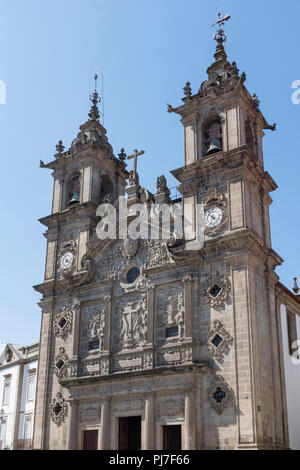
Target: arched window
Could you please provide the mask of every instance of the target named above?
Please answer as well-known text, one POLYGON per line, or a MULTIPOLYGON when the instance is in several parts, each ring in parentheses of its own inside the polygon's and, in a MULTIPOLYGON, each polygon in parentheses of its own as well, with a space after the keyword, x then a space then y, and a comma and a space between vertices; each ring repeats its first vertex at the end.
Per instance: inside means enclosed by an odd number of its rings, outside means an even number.
POLYGON ((108 203, 112 203, 114 200, 114 186, 109 176, 105 175, 104 174, 101 178, 101 188, 100 199, 100 203, 104 202, 108 203))
POLYGON ((80 176, 78 175, 73 175, 69 180, 67 185, 66 198, 66 206, 76 204, 80 202, 80 176))
POLYGON ((254 133, 251 125, 249 121, 246 121, 245 128, 246 142, 246 146, 247 144, 255 155, 256 153, 256 143, 254 133))
POLYGON ((217 117, 209 120, 205 124, 203 128, 203 155, 209 155, 223 150, 222 128, 221 119, 217 117))

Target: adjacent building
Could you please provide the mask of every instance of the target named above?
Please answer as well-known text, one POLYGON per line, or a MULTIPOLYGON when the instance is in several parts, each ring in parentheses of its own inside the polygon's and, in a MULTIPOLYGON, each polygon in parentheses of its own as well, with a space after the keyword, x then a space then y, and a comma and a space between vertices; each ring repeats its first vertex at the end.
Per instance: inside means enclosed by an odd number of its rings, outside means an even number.
POLYGON ((25 347, 6 343, 0 356, 0 450, 23 449, 31 449, 34 423, 34 416, 38 362, 38 353, 39 345, 38 343, 25 347))

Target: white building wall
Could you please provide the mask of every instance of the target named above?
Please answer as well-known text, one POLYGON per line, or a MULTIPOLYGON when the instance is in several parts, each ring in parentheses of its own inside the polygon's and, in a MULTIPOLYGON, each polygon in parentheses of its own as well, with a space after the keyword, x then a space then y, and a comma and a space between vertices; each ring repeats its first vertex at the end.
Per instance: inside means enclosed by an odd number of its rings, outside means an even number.
POLYGON ((10 367, 8 367, 0 371, 0 410, 3 410, 3 418, 7 419, 6 433, 4 442, 7 448, 12 448, 13 444, 14 432, 15 420, 17 403, 18 385, 20 366, 18 365, 13 365, 10 367), (4 385, 7 375, 11 375, 10 382, 9 400, 7 405, 3 403, 4 385))
POLYGON ((24 371, 22 389, 22 395, 20 409, 20 419, 19 424, 18 439, 24 439, 24 429, 25 417, 31 417, 31 429, 30 436, 27 436, 27 438, 32 439, 33 434, 34 414, 37 379, 37 373, 38 361, 28 362, 24 367, 24 371), (29 399, 28 394, 28 383, 30 378, 34 378, 34 395, 32 400, 29 399))
MULTIPOLYGON (((283 304, 281 307, 281 320, 283 340, 284 360, 286 384, 287 403, 288 411, 290 446, 291 450, 300 450, 300 406, 299 402, 300 392, 300 361, 298 365, 292 363, 292 358, 289 353, 289 348, 286 309, 283 304)), ((299 341, 300 339, 300 317, 297 316, 297 335, 299 341)))

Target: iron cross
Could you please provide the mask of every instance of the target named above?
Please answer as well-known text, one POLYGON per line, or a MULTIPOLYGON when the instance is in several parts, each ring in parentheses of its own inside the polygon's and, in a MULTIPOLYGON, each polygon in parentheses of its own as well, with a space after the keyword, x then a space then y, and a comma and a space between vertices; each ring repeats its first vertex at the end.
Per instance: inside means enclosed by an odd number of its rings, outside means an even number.
POLYGON ((129 161, 129 159, 134 159, 134 167, 133 169, 135 175, 137 172, 137 157, 141 156, 141 155, 145 154, 145 151, 139 151, 136 149, 133 154, 127 157, 129 161))

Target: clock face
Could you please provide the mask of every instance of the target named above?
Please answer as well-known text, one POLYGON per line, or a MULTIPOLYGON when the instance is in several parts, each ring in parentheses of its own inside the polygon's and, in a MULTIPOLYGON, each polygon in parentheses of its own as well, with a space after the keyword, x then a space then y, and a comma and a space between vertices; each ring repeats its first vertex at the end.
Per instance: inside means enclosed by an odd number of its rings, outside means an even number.
POLYGON ((221 208, 217 207, 213 207, 209 209, 208 209, 205 214, 205 225, 209 228, 213 228, 220 224, 222 220, 223 216, 223 212, 222 212, 221 208))
POLYGON ((67 252, 62 256, 61 261, 61 266, 63 269, 67 269, 71 267, 73 263, 74 257, 74 256, 71 252, 67 252))

